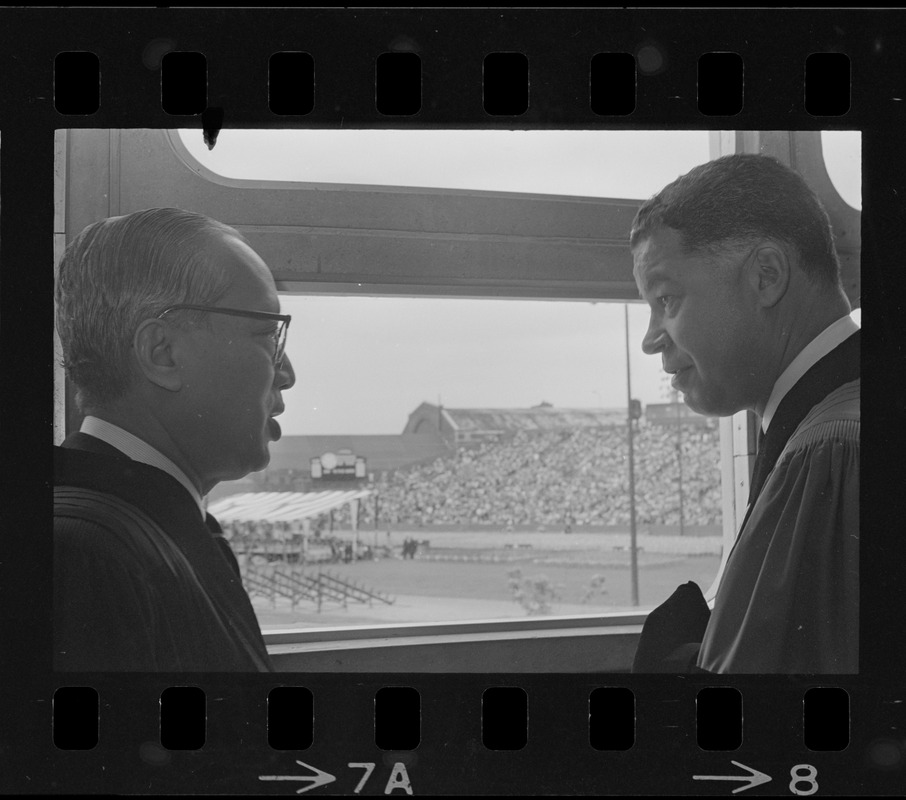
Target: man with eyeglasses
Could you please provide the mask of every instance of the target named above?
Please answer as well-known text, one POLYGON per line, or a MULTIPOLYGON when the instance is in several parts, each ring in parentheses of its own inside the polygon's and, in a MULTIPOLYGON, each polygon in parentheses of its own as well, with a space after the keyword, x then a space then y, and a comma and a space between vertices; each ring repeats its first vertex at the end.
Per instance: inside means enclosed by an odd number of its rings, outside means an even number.
POLYGON ((267 266, 236 230, 201 215, 175 209, 151 209, 91 224, 69 245, 61 261, 56 286, 57 324, 66 370, 85 420, 54 452, 54 663, 57 670, 100 671, 268 671, 272 669, 252 606, 242 586, 238 564, 215 519, 205 512, 204 497, 219 481, 238 479, 268 465, 268 444, 281 436, 276 417, 285 409, 281 393, 294 385, 295 375, 284 350, 290 317, 280 314, 278 293, 267 266))
POLYGON ((760 418, 761 434, 744 521, 726 564, 710 613, 698 587, 690 581, 647 617, 633 668, 636 672, 795 673, 858 673, 859 612, 860 334, 841 284, 840 266, 828 215, 802 177, 770 157, 742 154, 724 157, 693 169, 640 206, 630 236, 638 292, 650 307, 650 323, 641 345, 645 353, 657 356, 692 410, 719 417, 750 409, 760 418))

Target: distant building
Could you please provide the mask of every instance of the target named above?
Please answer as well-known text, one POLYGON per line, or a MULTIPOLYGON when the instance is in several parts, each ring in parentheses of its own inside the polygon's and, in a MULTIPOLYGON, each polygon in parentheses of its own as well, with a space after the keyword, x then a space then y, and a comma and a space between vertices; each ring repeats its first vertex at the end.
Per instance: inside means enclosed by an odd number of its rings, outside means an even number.
POLYGON ((311 459, 343 450, 349 450, 357 456, 365 457, 367 473, 379 480, 381 473, 435 460, 450 453, 450 446, 435 433, 405 434, 391 435, 329 435, 299 436, 287 435, 270 444, 271 461, 265 470, 251 474, 241 481, 226 482, 217 486, 209 496, 210 502, 239 492, 258 491, 318 491, 319 487, 311 480, 310 469, 311 459))
POLYGON ((519 431, 545 431, 619 425, 626 422, 626 409, 571 409, 557 408, 548 403, 526 409, 448 408, 424 402, 411 413, 404 432, 409 434, 430 433, 438 434, 453 446, 467 446, 496 440, 519 431))
MULTIPOLYGON (((285 436, 270 445, 271 460, 267 468, 240 481, 226 482, 219 485, 209 494, 209 502, 240 492, 263 491, 319 491, 319 482, 311 480, 310 461, 325 454, 349 451, 356 456, 366 458, 366 473, 378 481, 383 473, 432 461, 450 454, 460 447, 476 447, 483 443, 496 441, 519 432, 537 432, 626 425, 626 409, 577 409, 557 408, 546 402, 527 409, 450 408, 423 402, 410 414, 403 433, 394 435, 347 435, 285 436)), ((683 403, 647 404, 643 417, 649 424, 673 426, 679 421, 691 427, 713 427, 716 421, 693 412, 683 403)))

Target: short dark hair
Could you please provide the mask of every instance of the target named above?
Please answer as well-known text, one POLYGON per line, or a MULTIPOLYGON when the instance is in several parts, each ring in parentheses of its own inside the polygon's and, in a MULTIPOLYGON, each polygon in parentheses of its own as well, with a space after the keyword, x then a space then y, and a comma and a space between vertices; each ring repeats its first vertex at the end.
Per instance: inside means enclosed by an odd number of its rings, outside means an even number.
POLYGON ((173 208, 153 208, 103 220, 87 226, 68 246, 59 264, 55 290, 57 332, 60 336, 66 373, 77 389, 77 403, 83 411, 108 403, 122 396, 129 387, 130 375, 127 361, 133 334, 141 321, 155 316, 169 306, 181 303, 213 304, 228 291, 231 279, 203 257, 203 235, 218 231, 246 241, 237 230, 200 214, 173 208))
POLYGON ((751 154, 739 154, 726 156, 696 167, 667 186, 643 203, 635 217, 629 237, 632 249, 659 228, 671 228, 680 233, 686 253, 701 250, 716 252, 730 242, 748 242, 757 237, 770 237, 794 247, 798 254, 801 268, 813 282, 830 286, 840 286, 840 264, 836 251, 829 217, 815 194, 800 175, 771 157, 751 154))

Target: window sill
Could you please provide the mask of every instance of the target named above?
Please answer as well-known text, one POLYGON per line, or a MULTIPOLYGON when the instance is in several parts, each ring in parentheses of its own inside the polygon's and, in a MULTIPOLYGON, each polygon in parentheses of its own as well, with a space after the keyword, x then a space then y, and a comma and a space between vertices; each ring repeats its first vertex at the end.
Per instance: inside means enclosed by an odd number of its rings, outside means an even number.
POLYGON ((277 671, 311 672, 517 672, 628 672, 646 612, 617 613, 576 617, 552 617, 429 624, 419 623, 351 628, 325 628, 302 630, 272 630, 263 634, 277 671))

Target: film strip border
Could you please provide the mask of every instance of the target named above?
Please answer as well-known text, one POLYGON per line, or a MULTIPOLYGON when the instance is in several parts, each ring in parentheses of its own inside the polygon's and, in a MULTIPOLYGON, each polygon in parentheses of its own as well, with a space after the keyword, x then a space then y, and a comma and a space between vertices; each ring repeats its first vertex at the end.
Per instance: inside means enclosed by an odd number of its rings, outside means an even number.
MULTIPOLYGON (((866 157, 866 206, 876 213, 862 246, 865 263, 897 265, 906 247, 902 217, 902 132, 906 118, 906 29, 902 15, 852 11, 499 11, 221 11, 97 9, 8 9, 3 11, 0 93, 2 148, 4 318, 24 298, 49 296, 50 278, 8 269, 9 264, 51 263, 52 135, 54 127, 291 127, 295 126, 694 127, 750 129, 863 128, 866 157), (175 108, 164 105, 162 81, 173 56, 202 53, 205 75, 174 95, 175 108), (849 77, 818 81, 807 91, 810 56, 846 55, 849 77), (709 89, 699 78, 701 60, 717 53, 728 70, 709 89), (313 78, 294 76, 298 55, 271 69, 274 54, 309 54, 313 78), (506 54, 489 94, 484 69, 488 55, 506 54), (397 68, 405 77, 379 100, 377 86, 397 68), (66 53, 94 54, 100 90, 90 60, 66 68, 66 53), (513 107, 495 106, 494 91, 513 82, 520 92, 502 91, 504 103, 527 96, 513 107), (71 79, 75 89, 61 90, 74 105, 57 108, 55 85, 71 79), (412 53, 418 57, 418 110, 412 75, 412 53)), ((49 672, 48 634, 41 628, 42 594, 4 589, 5 665, 15 677, 2 692, 6 770, 2 786, 17 791, 293 792, 315 788, 307 781, 261 781, 261 776, 295 776, 299 761, 335 776, 326 792, 405 793, 401 763, 414 793, 529 793, 722 794, 746 786, 727 777, 756 770, 773 778, 762 793, 891 795, 902 791, 904 741, 902 634, 903 583, 893 569, 906 499, 882 460, 864 465, 868 520, 885 547, 862 552, 868 575, 862 675, 821 686, 805 679, 716 681, 739 690, 742 700, 742 744, 734 751, 701 750, 696 702, 702 681, 552 675, 537 679, 449 675, 436 679, 342 675, 284 682, 311 692, 312 711, 289 711, 312 734, 309 748, 284 750, 270 743, 269 693, 278 686, 255 677, 233 682, 210 676, 166 682, 153 678, 72 679, 49 672), (808 751, 802 705, 813 688, 847 690, 849 745, 843 750, 808 751), (198 687, 204 694, 204 744, 197 750, 171 750, 161 744, 161 696, 172 687, 198 687), (501 687, 524 692, 525 746, 515 750, 487 748, 482 725, 485 690, 501 687), (419 721, 416 749, 380 749, 374 701, 386 687, 416 691, 419 721), (629 749, 595 749, 593 721, 592 693, 610 689, 632 692, 634 728, 629 749), (83 721, 95 719, 96 745, 89 750, 56 747, 53 706, 70 701, 83 721), (87 687, 97 694, 69 696, 55 692, 87 687)), ((46 369, 7 324, 4 328, 4 371, 50 383, 46 369)), ((881 314, 891 310, 901 269, 866 274, 864 297, 881 314)), ((4 536, 6 563, 49 563, 50 547, 24 525, 25 547, 4 536)), ((4 392, 4 419, 16 419, 20 435, 43 429, 28 393, 4 392)), ((31 498, 36 487, 12 470, 5 470, 6 491, 31 498)), ((883 392, 866 393, 866 418, 884 419, 883 392)), ((889 452, 903 440, 901 428, 873 433, 889 452)), ((4 453, 21 454, 25 448, 3 424, 4 453)), ((524 711, 502 703, 505 736, 524 711)), ((395 695, 411 736, 412 695, 395 695)), ((18 519, 15 507, 4 519, 11 531, 18 519)), ((885 338, 867 326, 866 342, 885 338)), ((72 743, 85 744, 77 728, 72 743)))
POLYGON ((103 9, 6 11, 10 40, 30 45, 7 60, 2 94, 33 114, 51 110, 73 125, 191 124, 194 116, 223 114, 224 125, 281 124, 487 124, 549 127, 574 124, 632 126, 698 122, 708 127, 757 125, 766 117, 783 118, 782 129, 853 125, 857 119, 901 119, 906 88, 896 53, 901 34, 893 19, 856 11, 662 10, 531 9, 341 10, 118 11, 115 17, 103 9))
MULTIPOLYGON (((695 695, 695 727, 697 747, 707 751, 736 751, 742 746, 744 735, 743 695, 736 687, 704 687, 695 695)), ((492 686, 481 691, 480 738, 484 747, 491 750, 521 750, 528 742, 529 699, 525 690, 518 686, 492 686)), ((374 744, 380 750, 403 751, 416 750, 421 740, 421 695, 415 687, 387 686, 378 689, 373 698, 374 744)), ((267 692, 267 745, 276 750, 306 750, 314 742, 314 696, 308 687, 283 685, 267 692)), ((200 750, 205 744, 207 695, 199 686, 171 686, 159 694, 160 746, 169 750, 200 750)), ((588 697, 588 743, 595 750, 629 750, 635 743, 635 695, 629 687, 601 687, 591 690, 588 697)), ((807 749, 815 751, 844 751, 849 745, 849 695, 840 687, 817 687, 807 690, 803 697, 802 740, 807 749)), ((90 750, 98 746, 101 721, 99 693, 91 687, 62 687, 53 694, 53 744, 60 750, 90 750)), ((439 719, 426 723, 439 728, 439 719)), ((319 705, 331 700, 319 697, 319 705)))
MULTIPOLYGON (((409 676, 390 686, 345 675, 343 685, 241 688, 213 679, 210 688, 154 682, 140 685, 60 688, 45 716, 52 724, 58 765, 72 764, 74 776, 83 771, 86 791, 102 770, 111 789, 123 781, 155 791, 181 791, 282 793, 324 788, 324 792, 442 794, 481 788, 489 794, 626 793, 722 794, 773 782, 771 794, 840 793, 856 774, 869 795, 892 790, 901 771, 903 751, 893 736, 877 736, 878 708, 869 693, 820 684, 804 690, 772 680, 770 686, 685 686, 679 681, 628 688, 613 681, 562 680, 553 694, 545 679, 445 677, 441 679, 409 676)), ((879 711, 893 726, 898 710, 891 702, 879 711)))
MULTIPOLYGON (((637 53, 599 52, 591 57, 588 70, 588 104, 594 115, 624 117, 635 110, 639 75, 654 75, 665 69, 666 55, 654 43, 641 46, 637 53)), ((159 40, 146 47, 142 59, 150 65, 159 63, 161 109, 172 116, 202 115, 208 108, 208 73, 206 56, 200 52, 158 52, 176 45, 171 41, 159 40)), ((521 52, 492 52, 483 57, 481 67, 481 108, 490 116, 519 118, 530 109, 532 79, 529 58, 521 52)), ((304 118, 316 108, 316 60, 309 52, 287 51, 272 54, 268 60, 266 90, 268 109, 275 115, 304 118)), ((385 117, 412 117, 423 108, 422 56, 415 52, 383 52, 375 58, 373 74, 375 111, 385 117)), ((732 117, 744 110, 745 66, 742 56, 735 52, 707 52, 698 57, 694 90, 701 115, 732 117)), ((850 109, 850 57, 843 52, 810 53, 803 66, 803 108, 814 117, 844 116, 850 109)), ((54 61, 54 107, 61 115, 94 115, 101 107, 101 63, 96 53, 83 51, 59 52, 54 61)))

